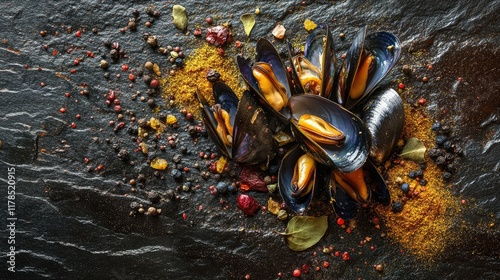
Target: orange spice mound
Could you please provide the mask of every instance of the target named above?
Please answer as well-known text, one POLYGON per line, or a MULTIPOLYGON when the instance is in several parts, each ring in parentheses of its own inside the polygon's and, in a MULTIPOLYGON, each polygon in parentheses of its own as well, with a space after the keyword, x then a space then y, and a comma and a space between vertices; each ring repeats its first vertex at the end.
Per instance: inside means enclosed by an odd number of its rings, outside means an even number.
POLYGON ((176 71, 175 75, 170 75, 159 80, 163 90, 163 98, 168 98, 173 95, 176 103, 180 108, 184 108, 198 118, 200 117, 199 108, 199 103, 195 95, 196 91, 204 95, 210 104, 213 104, 212 85, 207 79, 207 71, 212 69, 220 73, 222 81, 232 88, 235 93, 240 97, 244 89, 234 58, 235 56, 231 54, 227 54, 223 57, 218 53, 217 48, 203 41, 185 60, 185 64, 183 68, 176 71))
MULTIPOLYGON (((378 207, 377 211, 384 221, 387 229, 388 236, 398 243, 410 254, 421 260, 430 262, 446 249, 447 244, 451 244, 459 235, 451 230, 452 225, 459 210, 459 200, 451 194, 441 177, 441 171, 433 161, 426 158, 427 167, 424 173, 424 178, 428 181, 425 187, 419 185, 417 180, 408 177, 409 171, 421 169, 418 164, 411 161, 403 161, 399 164, 395 164, 388 167, 389 182, 388 187, 393 201, 402 201, 404 195, 400 184, 395 182, 398 177, 410 185, 410 194, 415 191, 419 194, 405 200, 402 212, 394 213, 390 207, 378 207)), ((405 106, 406 121, 402 138, 405 140, 411 137, 415 137, 421 140, 428 149, 434 146, 434 136, 431 130, 432 120, 424 115, 423 111, 405 106)))

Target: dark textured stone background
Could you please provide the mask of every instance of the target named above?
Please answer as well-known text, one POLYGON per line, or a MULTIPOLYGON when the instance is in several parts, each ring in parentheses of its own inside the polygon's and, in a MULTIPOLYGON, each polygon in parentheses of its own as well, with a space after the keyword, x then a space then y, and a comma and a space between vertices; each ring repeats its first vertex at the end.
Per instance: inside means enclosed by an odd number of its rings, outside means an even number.
MULTIPOLYGON (((164 67, 169 65, 163 57, 149 48, 141 38, 144 31, 157 35, 162 45, 181 45, 187 52, 196 47, 192 36, 175 36, 178 31, 172 25, 171 11, 174 1, 53 1, 3 0, 0 4, 0 141, 0 177, 2 186, 0 224, 7 225, 7 165, 16 167, 16 274, 7 273, 8 230, 2 225, 0 279, 243 279, 247 273, 254 279, 274 279, 280 271, 287 280, 295 268, 307 263, 317 265, 312 256, 313 249, 298 253, 292 252, 271 230, 283 230, 285 225, 270 214, 247 218, 236 208, 235 195, 211 196, 206 187, 215 182, 201 180, 202 189, 181 194, 178 202, 156 204, 164 211, 160 217, 128 216, 131 201, 149 204, 145 191, 174 189, 177 185, 166 170, 164 180, 154 177, 143 156, 132 151, 138 146, 132 142, 126 128, 116 133, 107 124, 117 116, 105 103, 104 95, 110 88, 119 91, 123 109, 134 110, 138 118, 154 115, 146 104, 129 97, 137 90, 145 92, 145 86, 140 80, 130 90, 126 74, 119 69, 124 62, 137 69, 147 60, 157 61, 164 67), (107 38, 119 42, 129 57, 110 66, 111 80, 105 80, 98 61, 109 51, 100 43, 107 38), (145 173, 148 179, 144 191, 131 195, 126 182, 140 173, 145 173), (134 9, 140 10, 142 19, 137 31, 120 33, 119 29, 126 25, 134 9), (153 3, 161 15, 148 30, 144 25, 147 17, 143 9, 153 3), (129 150, 136 165, 131 166, 118 160, 114 146, 129 150), (87 58, 77 66, 73 66, 73 59, 84 56, 86 49, 95 52, 95 59, 87 58), (79 94, 83 82, 88 83, 89 97, 79 94), (226 210, 218 203, 221 198, 228 200, 226 210), (75 37, 75 31, 86 28, 80 39, 75 37), (99 163, 105 166, 102 172, 93 171, 99 163), (68 76, 69 81, 56 76, 57 71, 68 76), (64 52, 73 46, 79 49, 70 54, 64 52), (92 159, 88 166, 82 162, 85 156, 92 159), (52 49, 57 49, 62 55, 51 56, 52 49), (59 112, 61 107, 68 107, 66 115, 59 112), (39 35, 42 30, 48 30, 46 38, 39 35), (72 121, 78 124, 76 129, 69 128, 72 121), (76 113, 83 115, 81 121, 74 118, 76 113), (72 98, 66 98, 63 92, 71 92, 72 98), (188 221, 182 220, 182 213, 187 213, 188 221), (68 34, 63 26, 73 28, 68 34), (73 67, 78 73, 68 74, 73 67), (201 203, 205 210, 197 211, 201 203), (97 35, 90 31, 97 27, 97 35)), ((459 162, 451 190, 471 203, 463 212, 464 234, 429 266, 424 266, 389 240, 380 238, 376 230, 361 218, 355 231, 349 235, 334 225, 333 211, 329 209, 330 227, 319 246, 332 244, 341 252, 356 249, 348 263, 322 253, 317 259, 330 261, 330 268, 304 275, 304 279, 495 279, 500 273, 498 227, 500 215, 499 183, 500 132, 499 128, 500 106, 499 1, 282 1, 259 2, 261 13, 248 43, 239 19, 240 14, 254 11, 257 4, 246 1, 185 1, 191 31, 197 26, 206 28, 205 17, 212 16, 219 22, 228 21, 233 13, 232 31, 237 39, 253 45, 258 37, 269 37, 276 22, 281 21, 287 29, 288 38, 306 34, 302 24, 306 18, 331 24, 333 35, 346 32, 346 40, 334 39, 339 54, 346 50, 359 26, 368 25, 369 31, 388 30, 398 35, 403 44, 402 59, 385 83, 395 88, 399 78, 409 86, 405 101, 413 103, 420 97, 426 98, 428 110, 434 120, 452 124, 454 142, 464 148, 465 156, 459 162), (372 236, 376 251, 357 244, 366 236, 372 236), (410 64, 415 71, 410 78, 400 73, 403 64, 410 64), (385 270, 381 275, 371 267, 378 263, 385 263, 385 270), (427 84, 418 80, 425 75, 430 78, 427 84), (486 226, 490 221, 497 223, 491 230, 486 226), (426 70, 426 63, 432 63, 434 69, 426 70)), ((179 133, 179 143, 187 143, 188 153, 182 162, 193 170, 184 177, 197 181, 200 173, 191 166, 199 160, 198 152, 213 146, 205 137, 195 147, 184 128, 189 123, 174 109, 164 107, 163 112, 179 115, 180 129, 168 133, 179 133)), ((162 156, 170 160, 180 150, 168 148, 162 156)), ((262 204, 267 200, 268 194, 254 194, 262 204)))

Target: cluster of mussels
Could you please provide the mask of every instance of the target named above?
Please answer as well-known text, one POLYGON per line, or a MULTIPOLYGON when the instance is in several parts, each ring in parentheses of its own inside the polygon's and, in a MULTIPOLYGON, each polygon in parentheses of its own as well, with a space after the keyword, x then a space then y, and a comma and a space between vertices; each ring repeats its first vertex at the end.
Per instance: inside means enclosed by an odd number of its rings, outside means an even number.
POLYGON ((384 163, 401 135, 404 123, 403 103, 397 92, 391 89, 377 89, 378 84, 397 62, 401 49, 399 38, 388 32, 366 33, 366 26, 360 29, 346 55, 341 68, 337 71, 332 36, 328 26, 324 24, 311 31, 306 40, 304 51, 296 55, 288 42, 288 59, 283 62, 274 46, 265 39, 259 39, 256 46, 256 56, 253 64, 241 56, 237 57, 238 67, 249 89, 244 92, 240 100, 226 84, 219 82, 213 84, 214 105, 210 106, 202 94, 197 94, 202 110, 202 116, 209 135, 224 155, 239 163, 254 164, 270 162, 280 146, 295 144, 283 157, 279 168, 278 183, 281 196, 288 207, 299 213, 306 211, 317 188, 327 186, 337 216, 350 220, 356 215, 361 204, 376 202, 385 205, 390 204, 390 196, 385 182, 375 166, 384 163), (282 126, 270 125, 269 119, 277 119, 282 126), (286 63, 292 71, 287 71, 286 63))

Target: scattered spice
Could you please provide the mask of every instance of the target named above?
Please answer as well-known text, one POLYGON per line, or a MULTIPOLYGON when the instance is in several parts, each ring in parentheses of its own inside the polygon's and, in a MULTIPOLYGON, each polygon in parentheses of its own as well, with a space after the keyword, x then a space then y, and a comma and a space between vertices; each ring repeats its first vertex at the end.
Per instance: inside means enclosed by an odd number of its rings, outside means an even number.
MULTIPOLYGON (((410 253, 423 261, 432 261, 434 257, 446 249, 446 244, 453 241, 457 236, 450 231, 458 210, 458 205, 455 199, 443 182, 440 169, 433 161, 427 160, 424 175, 427 181, 424 188, 413 179, 406 177, 416 183, 409 183, 412 187, 408 193, 419 194, 414 198, 410 198, 402 192, 401 184, 394 181, 388 181, 388 188, 394 201, 405 200, 401 212, 393 212, 391 207, 377 207, 378 216, 383 220, 386 227, 388 236, 398 243, 410 253)), ((435 139, 431 129, 433 121, 428 117, 424 108, 416 109, 409 105, 405 105, 405 124, 402 138, 407 139, 413 137, 417 138, 427 147, 433 147, 435 139)), ((387 168, 389 178, 405 177, 413 170, 419 170, 421 165, 412 161, 404 161, 400 163, 391 165, 387 168)))
POLYGON ((163 95, 165 99, 169 99, 172 94, 180 107, 184 107, 186 111, 191 112, 198 118, 200 117, 199 104, 193 92, 197 91, 202 94, 210 103, 214 100, 212 92, 212 85, 207 79, 207 70, 214 69, 218 72, 225 83, 232 88, 239 97, 243 91, 239 75, 233 73, 240 73, 232 56, 227 56, 223 57, 219 55, 216 48, 206 43, 202 43, 200 47, 194 50, 185 60, 184 67, 176 72, 177 75, 160 78, 160 83, 163 89, 163 95))

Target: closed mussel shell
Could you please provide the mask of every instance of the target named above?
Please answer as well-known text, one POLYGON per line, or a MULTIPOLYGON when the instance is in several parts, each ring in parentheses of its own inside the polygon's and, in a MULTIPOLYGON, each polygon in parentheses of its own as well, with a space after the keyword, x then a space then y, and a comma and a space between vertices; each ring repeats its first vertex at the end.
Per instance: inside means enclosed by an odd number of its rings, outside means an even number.
POLYGON ((368 130, 362 121, 355 115, 332 101, 317 95, 305 94, 306 95, 294 96, 289 99, 289 105, 291 116, 292 130, 299 145, 304 149, 319 162, 332 168, 336 168, 343 172, 351 172, 361 167, 367 159, 369 154, 371 142, 371 136, 368 130), (333 145, 317 143, 304 134, 297 125, 299 118, 304 114, 311 114, 319 117, 331 124, 345 134, 345 141, 339 145, 333 145))
POLYGON ((370 158, 375 164, 380 165, 386 160, 394 148, 402 133, 405 119, 404 108, 403 103, 398 93, 394 89, 387 88, 385 89, 377 89, 369 99, 363 105, 359 115, 370 131, 372 135, 372 144, 370 152, 370 158))
POLYGON ((268 119, 264 111, 253 95, 250 91, 245 91, 242 96, 239 103, 236 115, 233 135, 232 156, 235 161, 249 164, 268 163, 274 156, 278 146, 269 125, 268 119))

